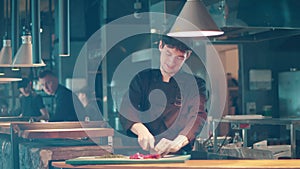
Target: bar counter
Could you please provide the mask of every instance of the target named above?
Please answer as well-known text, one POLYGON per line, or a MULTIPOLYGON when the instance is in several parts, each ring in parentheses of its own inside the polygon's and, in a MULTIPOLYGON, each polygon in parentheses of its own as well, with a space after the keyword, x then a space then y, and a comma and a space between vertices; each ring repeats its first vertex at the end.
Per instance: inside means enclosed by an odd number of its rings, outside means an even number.
MULTIPOLYGON (((106 128, 106 122, 101 121, 85 122, 45 122, 47 123, 35 122, 31 123, 23 121, 12 121, 10 122, 0 122, 0 136, 2 139, 2 153, 0 151, 0 159, 1 164, 8 163, 10 169, 18 169, 26 163, 27 164, 28 159, 36 155, 35 160, 39 161, 31 164, 38 165, 39 169, 48 165, 48 161, 45 159, 56 160, 63 160, 89 154, 92 155, 102 155, 108 152, 113 152, 112 147, 114 130, 110 128, 106 128), (99 146, 92 141, 90 142, 88 138, 100 140, 101 136, 107 138, 107 144, 99 146), (8 154, 10 156, 4 157, 2 154, 8 154), (41 156, 39 151, 43 152, 41 156), (5 147, 5 152, 3 148, 3 147, 5 147), (37 153, 35 154, 29 154, 31 153, 37 153), (38 160, 44 158, 44 160, 38 160), (48 153, 49 155, 44 155, 48 153)), ((0 168, 4 168, 3 167, 0 163, 0 168)), ((28 161, 34 160, 32 159, 28 161)))
POLYGON ((225 169, 300 169, 300 160, 189 160, 184 163, 176 163, 154 164, 136 164, 104 165, 71 165, 67 164, 63 161, 56 162, 52 162, 52 167, 60 169, 169 169, 225 169))

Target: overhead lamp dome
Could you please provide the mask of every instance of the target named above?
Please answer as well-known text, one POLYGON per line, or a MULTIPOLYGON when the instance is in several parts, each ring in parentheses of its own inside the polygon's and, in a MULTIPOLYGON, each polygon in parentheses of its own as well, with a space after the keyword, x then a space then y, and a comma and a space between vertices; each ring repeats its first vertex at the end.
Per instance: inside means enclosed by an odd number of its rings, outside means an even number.
POLYGON ((0 56, 0 67, 10 67, 12 63, 12 55, 11 40, 10 40, 5 37, 3 40, 3 48, 1 49, 0 56))
POLYGON ((187 0, 187 1, 183 7, 174 24, 171 29, 167 35, 175 37, 198 37, 211 36, 215 36, 223 34, 224 32, 220 30, 210 15, 205 6, 201 0, 187 0))
POLYGON ((45 64, 42 59, 36 58, 35 60, 33 57, 32 52, 32 48, 31 37, 30 33, 26 33, 21 37, 22 39, 22 44, 15 56, 14 60, 12 64, 12 67, 38 67, 45 66, 45 64))

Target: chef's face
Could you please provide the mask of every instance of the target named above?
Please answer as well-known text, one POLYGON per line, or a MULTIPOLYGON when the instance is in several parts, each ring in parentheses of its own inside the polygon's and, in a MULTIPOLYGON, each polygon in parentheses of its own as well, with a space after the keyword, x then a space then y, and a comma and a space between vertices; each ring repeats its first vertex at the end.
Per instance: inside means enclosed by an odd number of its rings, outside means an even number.
POLYGON ((163 44, 160 40, 159 49, 161 53, 160 58, 160 70, 161 70, 163 75, 166 75, 170 77, 176 74, 181 68, 186 59, 190 56, 190 53, 185 51, 178 50, 178 49, 174 47, 172 48, 167 45, 168 44, 163 44))
POLYGON ((39 82, 43 89, 45 93, 47 93, 49 95, 54 95, 57 89, 58 85, 58 81, 56 77, 49 75, 46 76, 42 78, 39 78, 39 82))

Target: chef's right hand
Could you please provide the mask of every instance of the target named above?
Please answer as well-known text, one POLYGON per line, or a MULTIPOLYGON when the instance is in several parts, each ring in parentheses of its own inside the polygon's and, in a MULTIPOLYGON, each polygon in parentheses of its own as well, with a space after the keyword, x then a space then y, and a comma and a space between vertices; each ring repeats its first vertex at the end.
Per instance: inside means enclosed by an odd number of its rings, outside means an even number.
POLYGON ((162 156, 163 156, 169 153, 169 149, 171 145, 172 141, 165 138, 162 138, 155 147, 154 149, 155 151, 156 152, 162 156))
POLYGON ((142 149, 148 151, 146 150, 150 150, 154 148, 154 144, 155 140, 153 136, 145 126, 141 123, 136 123, 132 125, 131 130, 134 133, 138 136, 138 142, 142 149))

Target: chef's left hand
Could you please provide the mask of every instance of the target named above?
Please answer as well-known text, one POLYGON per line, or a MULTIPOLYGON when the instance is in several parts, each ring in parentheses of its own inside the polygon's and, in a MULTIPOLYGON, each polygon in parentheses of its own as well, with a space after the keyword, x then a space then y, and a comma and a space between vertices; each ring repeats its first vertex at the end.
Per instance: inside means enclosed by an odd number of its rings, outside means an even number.
POLYGON ((189 142, 187 137, 182 135, 179 135, 172 141, 164 138, 160 140, 160 142, 155 146, 155 150, 158 154, 165 155, 169 153, 170 152, 175 152, 179 151, 182 147, 188 144, 188 142, 189 142))

